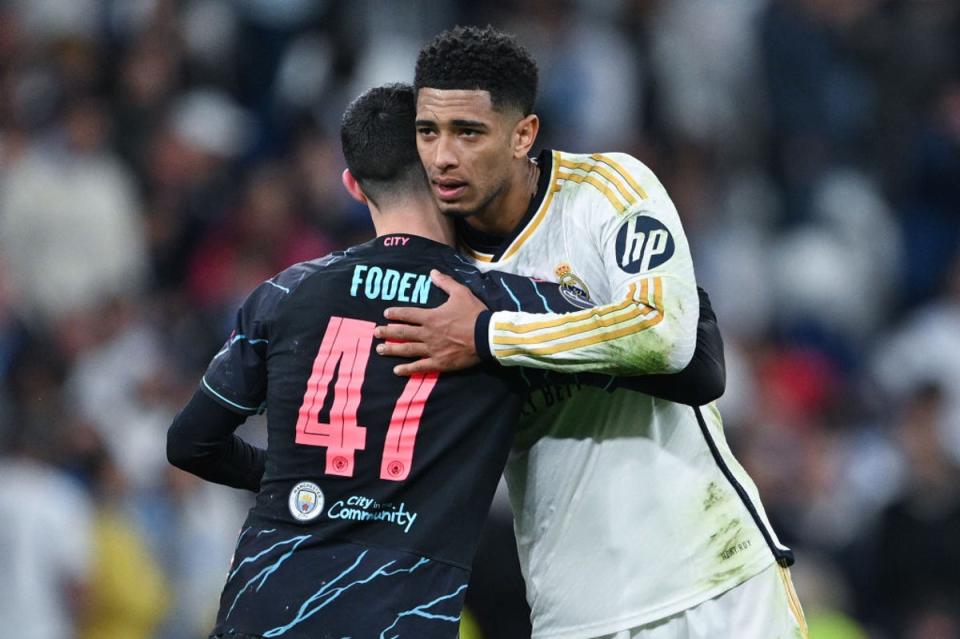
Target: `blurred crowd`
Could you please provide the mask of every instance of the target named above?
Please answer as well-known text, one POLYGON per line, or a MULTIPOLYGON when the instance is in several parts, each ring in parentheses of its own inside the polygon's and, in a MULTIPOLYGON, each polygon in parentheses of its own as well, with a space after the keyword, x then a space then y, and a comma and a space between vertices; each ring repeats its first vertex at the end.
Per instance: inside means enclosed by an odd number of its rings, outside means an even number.
MULTIPOLYGON (((684 220, 701 284, 710 292, 725 339, 729 387, 720 405, 733 448, 755 480, 777 528, 799 557, 793 572, 816 639, 960 639, 960 4, 954 0, 352 0, 0 0, 0 626, 24 639, 192 639, 208 631, 249 495, 204 483, 165 464, 165 429, 194 390, 203 368, 225 339, 236 307, 257 283, 292 264, 372 237, 370 220, 340 187, 339 117, 348 101, 370 85, 411 80, 416 52, 425 40, 456 23, 491 23, 517 34, 540 62, 541 149, 630 152, 649 164, 668 188, 684 220)), ((475 622, 487 639, 522 637, 522 595, 487 573, 469 595, 475 622)), ((507 516, 498 505, 484 549, 488 566, 511 565, 507 516)), ((243 435, 263 443, 263 421, 246 423, 243 435)))

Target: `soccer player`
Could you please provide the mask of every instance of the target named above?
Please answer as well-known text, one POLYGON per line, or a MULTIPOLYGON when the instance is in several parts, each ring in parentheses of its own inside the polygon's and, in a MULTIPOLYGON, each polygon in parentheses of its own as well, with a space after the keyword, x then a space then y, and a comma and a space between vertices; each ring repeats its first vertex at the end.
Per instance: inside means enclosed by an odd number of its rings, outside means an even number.
MULTIPOLYGON (((168 456, 173 464, 213 481, 259 492, 245 523, 220 602, 214 636, 302 639, 396 637, 454 638, 477 541, 510 445, 529 383, 546 384, 489 364, 450 374, 425 373, 403 378, 392 373, 397 360, 376 355, 374 330, 387 306, 399 303, 415 308, 437 307, 447 299, 445 291, 454 281, 464 283, 480 307, 575 311, 556 285, 508 274, 483 274, 453 250, 453 226, 435 205, 418 157, 414 136, 415 99, 412 87, 397 85, 370 90, 354 102, 344 114, 341 136, 348 167, 343 182, 353 196, 369 205, 378 238, 321 259, 295 265, 260 285, 239 309, 234 332, 210 364, 194 397, 176 419, 168 434, 168 456), (233 435, 244 418, 268 407, 268 446, 263 452, 233 435)), ((723 391, 722 346, 708 307, 701 324, 700 359, 680 374, 618 381, 608 376, 585 376, 564 382, 572 388, 589 381, 612 390, 621 383, 683 401, 708 401, 723 391), (703 378, 715 387, 706 394, 696 388, 703 378)))
MULTIPOLYGON (((455 219, 462 247, 478 266, 556 280, 570 301, 597 306, 572 314, 478 310, 460 297, 436 310, 387 309, 388 319, 403 322, 378 329, 377 336, 408 341, 384 346, 387 354, 421 358, 396 368, 401 375, 454 370, 479 361, 573 373, 587 371, 623 374, 669 373, 685 367, 693 349, 698 306, 694 268, 679 216, 662 185, 645 165, 624 153, 573 154, 549 149, 530 159, 540 122, 533 112, 538 70, 530 54, 510 36, 489 28, 459 28, 441 34, 422 49, 416 64, 417 144, 440 210, 455 219)), ((587 387, 560 402, 534 401, 506 470, 535 638, 752 638, 800 637, 806 627, 786 569, 794 559, 770 528, 755 486, 728 449, 717 406, 691 407, 634 393, 605 394, 587 387)))

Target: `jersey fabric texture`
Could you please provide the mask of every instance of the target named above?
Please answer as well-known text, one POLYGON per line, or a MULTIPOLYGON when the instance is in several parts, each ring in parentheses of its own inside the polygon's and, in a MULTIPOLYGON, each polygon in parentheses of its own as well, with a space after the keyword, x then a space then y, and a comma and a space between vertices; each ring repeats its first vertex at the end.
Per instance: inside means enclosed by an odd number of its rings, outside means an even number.
POLYGON ((222 598, 215 632, 316 639, 328 636, 455 637, 460 610, 478 538, 513 437, 527 387, 522 376, 492 364, 454 373, 399 377, 391 370, 401 360, 376 356, 373 327, 384 323, 383 310, 393 305, 439 306, 447 295, 429 281, 429 270, 434 267, 465 284, 492 309, 574 310, 556 287, 523 277, 482 273, 449 247, 417 236, 391 235, 322 259, 299 264, 257 287, 238 312, 234 332, 206 370, 200 386, 216 402, 239 413, 253 414, 268 406, 268 451, 259 493, 245 525, 222 598))
POLYGON ((710 600, 654 623, 596 638, 601 639, 702 639, 732 638, 741 639, 808 639, 807 625, 795 593, 788 569, 775 565, 771 565, 756 576, 710 600))
POLYGON ((277 526, 269 528, 251 525, 241 531, 235 556, 221 599, 215 636, 234 637, 239 628, 246 631, 247 636, 262 638, 278 637, 320 639, 341 639, 348 637, 452 638, 457 636, 463 600, 470 572, 420 555, 372 545, 333 541, 309 529, 292 530, 277 526))
MULTIPOLYGON (((534 392, 521 420, 520 432, 506 468, 521 563, 531 606, 535 638, 580 639, 621 631, 669 616, 710 599, 756 575, 777 560, 790 564, 792 556, 771 531, 753 483, 731 454, 724 437, 721 418, 715 406, 692 407, 621 390, 608 395, 586 387, 558 398, 534 392)), ((483 237, 460 224, 463 249, 480 268, 526 274, 556 282, 565 298, 584 310, 570 314, 503 311, 485 314, 477 350, 507 366, 529 366, 569 373, 584 371, 625 374, 663 373, 683 369, 693 350, 698 303, 694 270, 687 241, 676 210, 656 176, 638 160, 620 153, 581 155, 545 150, 537 159, 541 171, 538 190, 522 223, 508 238, 483 237)))

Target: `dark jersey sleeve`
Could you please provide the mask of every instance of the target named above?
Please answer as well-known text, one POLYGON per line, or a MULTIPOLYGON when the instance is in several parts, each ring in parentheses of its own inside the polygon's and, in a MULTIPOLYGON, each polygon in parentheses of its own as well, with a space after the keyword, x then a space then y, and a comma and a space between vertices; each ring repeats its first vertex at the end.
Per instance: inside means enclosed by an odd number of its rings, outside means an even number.
POLYGON ((193 397, 176 417, 168 431, 167 442, 167 456, 170 463, 175 466, 209 481, 247 490, 258 491, 265 467, 266 451, 246 442, 234 434, 235 429, 247 419, 243 415, 225 408, 201 390, 197 390, 193 397))
POLYGON ((258 414, 264 410, 267 388, 267 370, 266 361, 270 338, 269 325, 273 311, 289 290, 271 280, 260 285, 247 299, 237 312, 233 330, 222 348, 211 361, 201 381, 201 388, 212 399, 228 409, 244 415, 258 414))
POLYGON ((232 332, 219 352, 214 356, 201 380, 200 388, 184 409, 179 413, 168 431, 167 454, 170 463, 209 481, 257 491, 264 471, 266 453, 233 434, 247 416, 264 411, 267 390, 267 354, 270 341, 270 321, 275 308, 289 292, 289 287, 270 279, 254 290, 237 312, 232 332))

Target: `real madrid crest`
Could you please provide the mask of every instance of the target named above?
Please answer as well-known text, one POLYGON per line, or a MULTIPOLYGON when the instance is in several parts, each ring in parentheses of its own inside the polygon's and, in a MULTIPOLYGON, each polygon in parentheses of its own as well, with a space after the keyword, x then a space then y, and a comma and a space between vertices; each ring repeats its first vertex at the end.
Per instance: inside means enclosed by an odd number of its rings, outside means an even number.
POLYGON ((568 301, 575 306, 585 309, 593 307, 595 305, 590 296, 589 290, 585 282, 573 273, 570 265, 564 262, 558 265, 555 270, 561 294, 568 301))
POLYGON ((288 507, 291 514, 297 521, 309 521, 315 519, 322 513, 325 499, 322 491, 316 483, 305 481, 297 484, 292 488, 288 500, 288 507))

